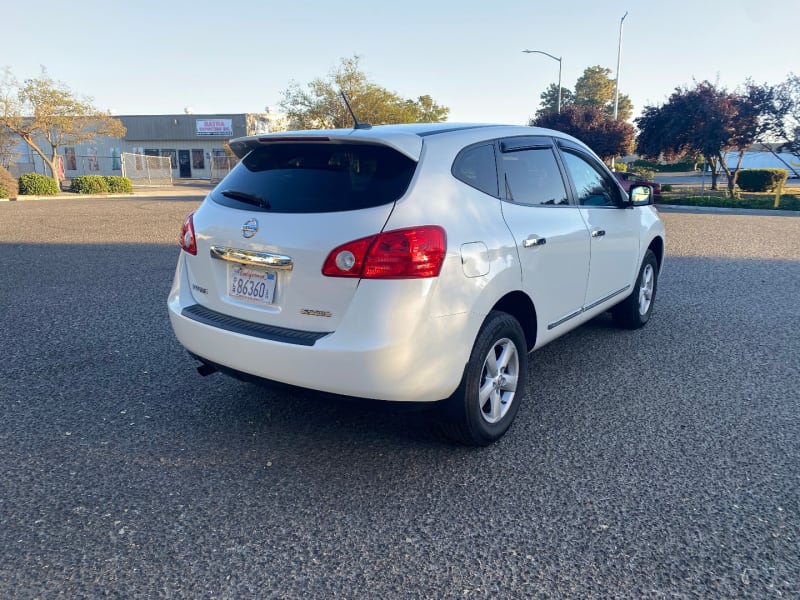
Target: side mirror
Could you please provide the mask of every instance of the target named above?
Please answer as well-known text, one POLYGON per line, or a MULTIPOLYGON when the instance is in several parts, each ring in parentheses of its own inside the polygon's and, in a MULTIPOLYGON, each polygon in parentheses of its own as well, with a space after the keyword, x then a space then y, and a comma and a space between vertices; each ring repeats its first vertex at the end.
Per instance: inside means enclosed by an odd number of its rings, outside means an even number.
POLYGON ((629 192, 630 203, 634 206, 644 206, 652 204, 652 187, 642 185, 632 186, 629 192))

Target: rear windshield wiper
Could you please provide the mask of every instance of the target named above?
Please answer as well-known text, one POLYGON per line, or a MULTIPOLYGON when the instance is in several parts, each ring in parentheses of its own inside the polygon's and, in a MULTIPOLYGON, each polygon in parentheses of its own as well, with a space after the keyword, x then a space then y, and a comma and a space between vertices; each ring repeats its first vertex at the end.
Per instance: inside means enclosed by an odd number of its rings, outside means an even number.
POLYGON ((253 204, 262 208, 267 209, 271 207, 269 202, 265 199, 258 195, 240 191, 227 189, 220 192, 222 195, 229 198, 234 199, 253 204))

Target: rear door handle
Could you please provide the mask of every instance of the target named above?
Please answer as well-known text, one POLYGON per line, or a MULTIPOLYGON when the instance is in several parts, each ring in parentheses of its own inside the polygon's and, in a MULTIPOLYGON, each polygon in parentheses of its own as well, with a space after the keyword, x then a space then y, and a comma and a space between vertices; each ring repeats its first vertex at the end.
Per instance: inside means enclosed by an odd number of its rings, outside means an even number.
POLYGON ((596 238, 599 237, 605 236, 606 232, 605 230, 599 229, 592 230, 591 235, 591 236, 596 238))
POLYGON ((545 245, 546 243, 546 238, 540 237, 536 235, 532 235, 523 241, 523 247, 527 248, 545 245))

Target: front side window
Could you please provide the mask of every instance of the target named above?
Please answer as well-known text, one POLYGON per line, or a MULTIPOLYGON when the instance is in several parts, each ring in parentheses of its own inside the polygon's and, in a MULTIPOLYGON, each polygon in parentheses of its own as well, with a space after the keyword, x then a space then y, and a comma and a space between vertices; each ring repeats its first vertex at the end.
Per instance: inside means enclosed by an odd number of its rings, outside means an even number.
POLYGON ((579 204, 583 206, 612 207, 618 206, 618 191, 595 166, 581 156, 565 149, 563 153, 563 158, 570 176, 575 186, 579 204))
POLYGON ((252 206, 239 199, 256 198, 262 209, 282 213, 305 213, 334 212, 364 209, 394 202, 406 192, 415 171, 417 162, 388 147, 370 144, 299 142, 266 144, 252 150, 218 185, 211 198, 218 203, 235 208, 251 210, 252 206))
POLYGON ((502 158, 507 199, 515 203, 536 206, 561 206, 569 204, 566 188, 551 147, 542 147, 517 150, 503 153, 502 158))

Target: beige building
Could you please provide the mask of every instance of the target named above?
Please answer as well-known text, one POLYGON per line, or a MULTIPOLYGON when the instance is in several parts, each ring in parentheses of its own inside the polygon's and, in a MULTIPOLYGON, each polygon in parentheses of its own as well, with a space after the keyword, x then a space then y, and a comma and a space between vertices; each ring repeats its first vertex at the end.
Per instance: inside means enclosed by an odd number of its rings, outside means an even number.
MULTIPOLYGON (((59 161, 63 167, 62 178, 67 179, 82 175, 123 175, 122 153, 170 157, 173 179, 212 179, 212 165, 225 163, 228 159, 224 146, 230 139, 285 129, 285 118, 278 113, 194 114, 187 112, 183 114, 167 115, 135 115, 117 116, 127 130, 124 138, 97 137, 89 143, 63 146, 58 149, 59 161)), ((40 157, 21 141, 11 171, 17 176, 28 172, 49 173, 40 157)))

